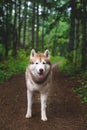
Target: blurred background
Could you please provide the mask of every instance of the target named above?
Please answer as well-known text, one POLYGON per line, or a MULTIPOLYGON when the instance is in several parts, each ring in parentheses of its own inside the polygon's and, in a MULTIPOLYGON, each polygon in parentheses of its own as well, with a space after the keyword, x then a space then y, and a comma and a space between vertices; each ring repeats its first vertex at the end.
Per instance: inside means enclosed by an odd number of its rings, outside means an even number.
POLYGON ((72 75, 81 72, 85 73, 85 74, 87 78, 87 1, 85 0, 8 0, 1 0, 0 3, 0 80, 2 81, 6 80, 10 77, 15 74, 19 74, 20 72, 24 72, 27 65, 29 61, 29 57, 30 51, 33 47, 37 51, 42 52, 46 49, 48 48, 50 50, 52 63, 60 62, 60 69, 67 73, 72 75))

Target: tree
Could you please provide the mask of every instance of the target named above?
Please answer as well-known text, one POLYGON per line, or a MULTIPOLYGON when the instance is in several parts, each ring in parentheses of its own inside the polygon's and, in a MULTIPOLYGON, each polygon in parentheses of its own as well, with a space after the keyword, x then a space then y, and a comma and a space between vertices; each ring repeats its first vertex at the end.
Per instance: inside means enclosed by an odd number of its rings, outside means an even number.
POLYGON ((39 4, 37 2, 37 7, 36 20, 36 47, 38 50, 39 44, 39 4))
POLYGON ((76 19, 76 37, 75 50, 75 66, 78 66, 78 52, 80 39, 80 23, 79 19, 76 19))
POLYGON ((0 1, 0 35, 0 44, 4 45, 5 51, 5 56, 8 57, 10 49, 14 57, 17 55, 17 50, 21 48, 22 47, 28 47, 28 49, 35 48, 44 50, 44 48, 50 48, 50 49, 55 56, 55 53, 63 56, 67 56, 68 54, 68 58, 71 63, 75 63, 76 66, 80 65, 84 68, 86 68, 87 64, 87 36, 86 38, 87 32, 87 15, 86 17, 87 11, 87 4, 86 0, 58 0, 60 1, 45 0, 41 1, 37 0, 27 1, 29 0, 13 0, 9 1, 5 0, 6 1, 1 0, 3 1, 0 1), (64 27, 61 28, 60 23, 64 23, 64 27), (67 29, 66 25, 67 26, 69 27, 67 29), (58 28, 58 29, 55 28, 59 27, 58 28))
POLYGON ((20 46, 21 38, 21 25, 22 27, 21 22, 21 4, 22 6, 21 0, 18 0, 18 43, 19 41, 18 45, 20 46))
MULTIPOLYGON (((70 22, 70 33, 69 46, 69 53, 73 51, 74 50, 74 46, 75 34, 75 21, 76 7, 76 0, 72 1, 74 0, 71 0, 70 3, 71 9, 70 22)), ((70 53, 69 58, 69 59, 72 63, 73 57, 70 53)))
POLYGON ((35 31, 34 33, 35 29, 35 6, 36 0, 32 0, 32 7, 33 5, 32 10, 32 35, 31 44, 31 48, 34 48, 35 36, 35 31))
POLYGON ((85 0, 81 0, 82 8, 82 14, 81 18, 82 24, 82 66, 83 68, 87 67, 87 31, 86 33, 87 25, 87 1, 85 0))
POLYGON ((5 6, 6 11, 5 9, 6 13, 6 15, 4 21, 5 19, 4 23, 5 22, 4 28, 5 27, 4 33, 5 37, 4 41, 5 49, 5 57, 8 57, 8 41, 9 29, 9 9, 8 4, 9 4, 8 2, 5 6), (7 36, 7 34, 8 34, 8 35, 7 36))
POLYGON ((46 0, 44 0, 44 4, 43 11, 43 16, 42 29, 42 45, 41 43, 42 47, 42 51, 44 48, 44 28, 45 16, 45 10, 46 0))
POLYGON ((27 4, 27 0, 25 0, 24 7, 24 21, 23 34, 23 47, 25 47, 25 43, 26 35, 26 27, 27 15, 27 9, 28 5, 27 4))
POLYGON ((16 57, 17 53, 17 45, 18 41, 17 36, 17 4, 16 0, 14 2, 14 12, 15 10, 14 19, 14 24, 13 28, 14 26, 13 30, 14 28, 13 33, 13 56, 16 57))

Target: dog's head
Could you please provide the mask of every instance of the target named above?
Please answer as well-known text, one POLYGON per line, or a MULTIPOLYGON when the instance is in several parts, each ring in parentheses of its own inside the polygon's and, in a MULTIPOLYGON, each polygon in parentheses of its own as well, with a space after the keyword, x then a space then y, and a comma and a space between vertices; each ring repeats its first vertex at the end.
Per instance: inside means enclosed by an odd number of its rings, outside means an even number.
POLYGON ((30 59, 30 71, 36 80, 39 81, 43 80, 48 74, 49 73, 51 68, 50 59, 50 54, 48 50, 47 50, 43 53, 36 53, 34 49, 31 50, 30 59))

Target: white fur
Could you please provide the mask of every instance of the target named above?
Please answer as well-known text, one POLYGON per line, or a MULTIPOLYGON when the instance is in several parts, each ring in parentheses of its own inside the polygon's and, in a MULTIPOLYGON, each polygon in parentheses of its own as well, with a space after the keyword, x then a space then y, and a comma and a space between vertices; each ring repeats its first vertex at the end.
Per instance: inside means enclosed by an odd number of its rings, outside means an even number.
MULTIPOLYGON (((38 59, 36 60, 35 60, 34 64, 31 64, 27 67, 26 72, 26 77, 27 93, 27 109, 26 118, 28 118, 32 117, 32 101, 33 93, 34 91, 38 91, 40 92, 41 102, 41 120, 46 121, 47 121, 46 110, 47 99, 50 86, 51 80, 51 71, 47 78, 46 81, 45 80, 42 84, 38 84, 33 81, 31 74, 31 73, 35 76, 35 77, 38 81, 38 75, 39 69, 43 69, 43 76, 45 77, 50 70, 50 65, 48 64, 43 64, 43 62, 47 62, 43 59, 42 61, 39 61, 38 59), (30 74, 30 70, 31 72, 30 74), (39 64, 36 64, 37 63, 39 64)), ((36 54, 36 53, 33 49, 31 52, 30 58, 32 59, 36 54)), ((49 58, 49 54, 47 49, 44 54, 45 55, 49 58)))

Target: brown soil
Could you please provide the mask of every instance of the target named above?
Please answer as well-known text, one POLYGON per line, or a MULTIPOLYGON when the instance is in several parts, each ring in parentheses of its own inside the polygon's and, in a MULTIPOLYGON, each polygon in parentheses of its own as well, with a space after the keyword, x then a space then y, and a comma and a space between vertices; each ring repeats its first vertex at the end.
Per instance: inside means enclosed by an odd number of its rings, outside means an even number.
POLYGON ((82 104, 81 101, 80 97, 74 93, 73 94, 72 88, 74 87, 78 87, 79 83, 78 85, 77 81, 71 79, 58 72, 58 69, 56 65, 54 65, 53 70, 53 88, 51 93, 49 97, 50 100, 49 101, 47 110, 48 120, 49 121, 45 122, 41 121, 40 116, 40 103, 39 96, 36 95, 36 99, 33 105, 33 117, 30 119, 26 119, 25 117, 27 104, 26 101, 26 90, 25 79, 24 74, 12 77, 11 79, 2 85, 0 87, 0 130, 87 130, 87 106, 86 104, 82 104))

